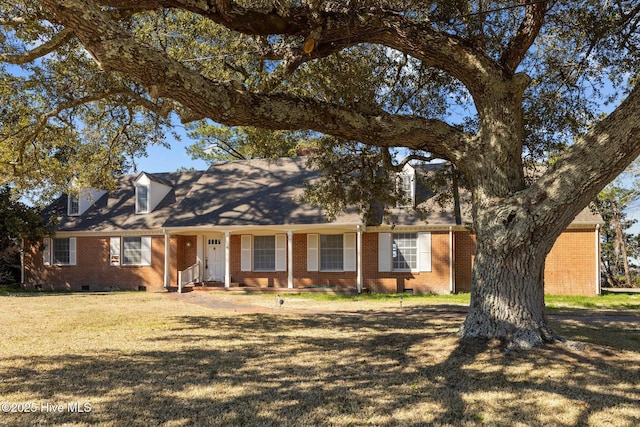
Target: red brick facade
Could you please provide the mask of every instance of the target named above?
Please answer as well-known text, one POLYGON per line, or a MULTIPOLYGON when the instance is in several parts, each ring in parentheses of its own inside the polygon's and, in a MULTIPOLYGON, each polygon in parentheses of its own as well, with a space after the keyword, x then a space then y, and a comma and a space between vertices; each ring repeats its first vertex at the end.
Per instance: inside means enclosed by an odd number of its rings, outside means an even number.
MULTIPOLYGON (((41 285, 43 289, 92 290, 118 289, 158 291, 164 289, 165 261, 163 235, 151 237, 151 266, 110 266, 110 236, 90 237, 76 237, 76 266, 56 266, 44 265, 43 254, 33 247, 24 254, 25 284, 30 287, 41 285)), ((411 290, 415 293, 434 293, 469 292, 475 247, 475 237, 467 231, 431 231, 431 272, 380 272, 378 261, 378 232, 365 232, 362 236, 362 287, 372 292, 397 293, 411 290)), ((597 293, 598 262, 599 258, 595 229, 567 230, 561 235, 548 257, 545 270, 546 292, 550 294, 570 294, 593 295, 597 293)), ((293 287, 326 286, 356 288, 357 272, 343 272, 307 271, 307 234, 299 233, 293 235, 293 287)), ((241 271, 241 234, 231 234, 230 239, 230 273, 232 282, 254 287, 286 287, 288 283, 288 272, 261 272, 241 271)), ((178 272, 195 263, 198 257, 198 236, 171 236, 170 241, 170 255, 169 286, 177 286, 178 272)))
MULTIPOLYGON (((599 262, 600 258, 598 242, 599 236, 595 228, 589 229, 569 229, 560 235, 547 257, 545 265, 545 293, 559 295, 585 295, 589 296, 599 294, 599 262)), ((470 292, 471 282, 471 275, 476 243, 475 236, 465 231, 456 232, 455 249, 455 266, 456 292, 470 292)))
MULTIPOLYGON (((24 260, 25 284, 30 287, 40 286, 44 289, 73 290, 88 290, 99 291, 112 289, 131 290, 162 290, 164 283, 164 236, 153 236, 151 240, 151 266, 110 266, 110 236, 102 237, 76 237, 76 265, 44 265, 44 257, 38 246, 32 246, 25 251, 24 260)), ((177 275, 177 267, 174 256, 171 268, 173 283, 177 275)), ((172 238, 171 244, 172 252, 175 253, 176 243, 172 238)))

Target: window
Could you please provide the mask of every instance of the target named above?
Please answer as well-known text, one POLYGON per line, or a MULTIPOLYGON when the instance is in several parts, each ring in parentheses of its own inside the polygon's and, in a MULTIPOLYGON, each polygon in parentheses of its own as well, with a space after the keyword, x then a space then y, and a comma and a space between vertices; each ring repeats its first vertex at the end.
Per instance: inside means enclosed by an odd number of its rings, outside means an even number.
POLYGON ((68 205, 68 214, 71 216, 75 216, 79 215, 79 196, 76 194, 70 194, 68 197, 69 202, 68 205))
POLYGON ((52 252, 52 263, 55 265, 70 265, 70 243, 68 238, 57 238, 53 239, 52 252))
POLYGON ((393 235, 392 252, 393 270, 413 270, 417 269, 417 255, 418 251, 417 244, 417 233, 399 233, 393 235))
POLYGON ((356 233, 344 233, 346 234, 329 235, 307 234, 307 271, 338 271, 351 272, 356 271, 357 263, 356 233))
POLYGON ((120 248, 114 247, 114 243, 112 239, 111 248, 112 253, 111 260, 111 265, 116 265, 114 257, 117 251, 118 258, 121 258, 122 265, 151 265, 151 237, 122 237, 122 251, 120 255, 120 248))
POLYGON ((378 270, 381 272, 402 271, 431 272, 431 232, 418 232, 416 233, 378 233, 378 270))
POLYGON ((241 235, 241 271, 273 271, 278 272, 287 270, 287 261, 286 257, 287 249, 287 236, 283 234, 276 234, 278 235, 264 236, 241 235))
POLYGON ((320 235, 320 266, 321 270, 325 270, 342 271, 344 266, 344 258, 343 235, 339 234, 340 235, 320 235))
POLYGON ((43 244, 43 261, 45 265, 76 265, 76 238, 45 238, 43 244))
POLYGON ((148 213, 149 209, 149 202, 148 198, 149 190, 147 186, 142 185, 138 185, 136 188, 136 213, 148 213))
POLYGON ((414 205, 415 193, 414 176, 404 173, 397 175, 397 187, 399 194, 403 199, 398 201, 397 207, 411 207, 414 205))
POLYGON ((254 271, 274 271, 276 262, 276 247, 275 236, 254 236, 253 248, 254 264, 254 271))

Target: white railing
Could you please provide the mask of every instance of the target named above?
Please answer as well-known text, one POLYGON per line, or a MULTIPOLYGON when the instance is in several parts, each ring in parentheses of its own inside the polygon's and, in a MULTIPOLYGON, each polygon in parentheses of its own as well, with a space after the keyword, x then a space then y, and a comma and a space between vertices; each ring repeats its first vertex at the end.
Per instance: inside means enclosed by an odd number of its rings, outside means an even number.
POLYGON ((178 271, 178 292, 181 293, 182 291, 183 285, 200 281, 201 273, 200 261, 195 264, 182 271, 178 271))

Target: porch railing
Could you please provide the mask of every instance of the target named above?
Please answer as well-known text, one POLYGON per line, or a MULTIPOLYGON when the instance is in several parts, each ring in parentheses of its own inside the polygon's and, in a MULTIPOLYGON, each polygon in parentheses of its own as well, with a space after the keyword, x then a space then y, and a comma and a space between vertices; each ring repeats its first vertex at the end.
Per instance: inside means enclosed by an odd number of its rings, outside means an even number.
POLYGON ((178 292, 181 293, 184 285, 200 281, 201 273, 201 264, 199 261, 182 271, 178 271, 178 292))

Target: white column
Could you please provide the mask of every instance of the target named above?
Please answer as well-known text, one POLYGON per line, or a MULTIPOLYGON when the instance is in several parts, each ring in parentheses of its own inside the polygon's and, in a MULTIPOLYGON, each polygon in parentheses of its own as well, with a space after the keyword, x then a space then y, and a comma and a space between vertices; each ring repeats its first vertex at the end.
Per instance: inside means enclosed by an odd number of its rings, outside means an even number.
POLYGON ((164 289, 168 289, 170 285, 170 265, 171 261, 170 250, 170 234, 165 229, 164 234, 164 289))
POLYGON ((225 275, 224 284, 225 288, 229 288, 231 284, 230 261, 230 233, 228 230, 225 234, 224 245, 225 243, 225 275))
POLYGON ((359 294, 362 292, 363 278, 363 273, 362 269, 363 263, 363 252, 362 239, 363 235, 362 226, 358 224, 357 229, 357 242, 356 247, 357 269, 357 291, 359 294))
POLYGON ((600 226, 598 223, 595 228, 595 268, 596 278, 595 276, 596 282, 595 281, 596 289, 596 295, 601 295, 601 257, 600 250, 601 252, 600 245, 600 226))
POLYGON ((454 274, 455 276, 454 263, 454 234, 453 227, 449 226, 449 259, 450 289, 451 294, 455 293, 455 279, 454 274))
POLYGON ((287 280, 288 288, 293 288, 293 233, 292 229, 287 232, 287 269, 288 275, 287 280))

